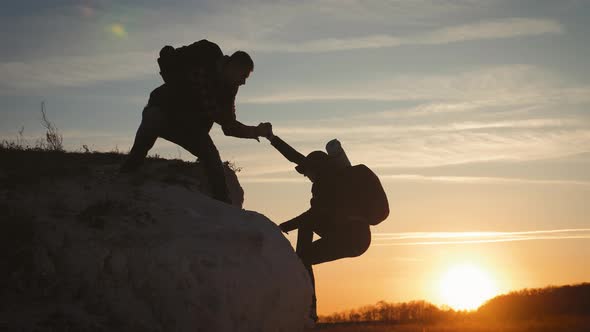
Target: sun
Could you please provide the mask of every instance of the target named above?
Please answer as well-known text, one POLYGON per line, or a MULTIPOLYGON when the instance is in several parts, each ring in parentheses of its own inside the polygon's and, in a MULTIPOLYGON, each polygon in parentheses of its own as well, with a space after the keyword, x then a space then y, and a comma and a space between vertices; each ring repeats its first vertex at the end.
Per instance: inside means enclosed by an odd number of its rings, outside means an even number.
POLYGON ((444 303, 445 304, 456 310, 474 310, 486 301, 497 294, 497 290, 493 281, 485 271, 472 265, 458 265, 451 268, 444 274, 440 280, 440 294, 444 303))

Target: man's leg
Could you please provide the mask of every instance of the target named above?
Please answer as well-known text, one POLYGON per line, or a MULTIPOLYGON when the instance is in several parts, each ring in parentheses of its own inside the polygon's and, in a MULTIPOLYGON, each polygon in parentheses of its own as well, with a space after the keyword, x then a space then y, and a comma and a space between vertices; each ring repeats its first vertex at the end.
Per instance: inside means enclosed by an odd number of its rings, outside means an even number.
POLYGON ((232 204, 228 191, 225 179, 225 174, 222 162, 218 151, 209 134, 203 131, 203 132, 193 133, 179 137, 172 138, 171 141, 175 142, 199 158, 199 161, 203 163, 204 169, 207 175, 213 198, 217 200, 232 204))
POLYGON ((142 113, 142 120, 135 137, 134 144, 120 170, 125 173, 137 170, 143 162, 148 152, 153 146, 161 132, 167 121, 165 116, 159 108, 155 106, 146 106, 142 113))
POLYGON ((316 227, 316 220, 309 218, 302 220, 298 229, 296 252, 303 261, 305 265, 313 265, 348 257, 355 257, 360 255, 368 249, 371 239, 370 230, 368 225, 362 225, 351 227, 344 227, 338 230, 327 233, 319 232, 324 237, 312 242, 313 234, 316 227))

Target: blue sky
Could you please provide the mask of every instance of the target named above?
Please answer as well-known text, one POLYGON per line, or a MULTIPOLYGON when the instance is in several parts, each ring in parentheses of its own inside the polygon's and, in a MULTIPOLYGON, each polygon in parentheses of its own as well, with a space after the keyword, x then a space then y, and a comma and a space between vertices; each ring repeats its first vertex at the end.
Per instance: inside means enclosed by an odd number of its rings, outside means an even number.
MULTIPOLYGON (((84 144, 99 151, 128 150, 150 91, 161 83, 156 64, 157 53, 164 44, 179 46, 204 38, 217 42, 226 54, 242 48, 254 57, 255 70, 237 96, 238 118, 245 123, 272 122, 276 133, 305 153, 322 148, 331 138, 339 138, 354 163, 365 163, 378 172, 384 182, 393 207, 391 221, 374 230, 380 246, 369 253, 367 258, 319 272, 325 277, 387 257, 393 257, 392 270, 383 280, 402 286, 405 279, 394 272, 414 262, 432 262, 437 253, 423 249, 408 253, 395 249, 398 242, 390 233, 431 232, 434 239, 447 232, 561 231, 510 242, 511 248, 526 249, 522 261, 534 262, 503 288, 588 280, 590 273, 570 258, 573 251, 557 250, 557 260, 570 261, 561 276, 533 277, 536 271, 553 267, 532 256, 532 242, 553 243, 556 237, 588 259, 588 207, 585 200, 590 190, 590 42, 590 1, 482 1, 476 0, 358 1, 166 1, 102 1, 22 1, 4 4, 0 21, 0 137, 13 140, 21 126, 30 142, 43 135, 39 112, 41 100, 46 102, 48 115, 63 133, 66 146, 74 151, 84 144), (577 229, 577 240, 565 229, 577 229)), ((307 208, 309 185, 267 143, 223 137, 217 126, 211 132, 224 159, 233 160, 244 169, 239 175, 246 191, 246 208, 257 210, 280 222, 307 208)), ((193 158, 170 143, 159 142, 153 152, 168 157, 193 158)), ((411 299, 429 295, 399 287, 393 299, 411 299)), ((352 301, 338 300, 342 305, 379 300, 380 291, 352 301)), ((504 249, 495 248, 496 256, 515 254, 504 249)), ((415 273, 426 276, 425 268, 415 268, 415 273)), ((339 308, 335 303, 323 310, 339 308)))

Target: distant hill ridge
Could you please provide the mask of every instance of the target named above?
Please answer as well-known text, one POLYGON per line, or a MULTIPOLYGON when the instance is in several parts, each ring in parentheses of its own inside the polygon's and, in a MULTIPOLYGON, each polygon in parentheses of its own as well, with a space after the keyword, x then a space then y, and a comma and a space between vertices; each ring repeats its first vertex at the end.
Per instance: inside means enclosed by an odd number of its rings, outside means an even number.
POLYGON ((477 314, 486 317, 504 319, 530 319, 539 318, 543 316, 568 315, 590 315, 590 283, 584 283, 575 285, 554 286, 532 289, 525 289, 498 296, 488 301, 478 309, 477 314))
POLYGON ((468 312, 449 309, 442 309, 426 301, 415 301, 400 303, 389 303, 385 301, 381 301, 376 304, 335 313, 321 317, 321 321, 327 323, 352 322, 428 323, 469 319, 467 320, 532 320, 563 316, 571 316, 590 317, 590 282, 581 284, 560 286, 552 286, 541 288, 520 290, 497 296, 489 300, 475 311, 468 312))

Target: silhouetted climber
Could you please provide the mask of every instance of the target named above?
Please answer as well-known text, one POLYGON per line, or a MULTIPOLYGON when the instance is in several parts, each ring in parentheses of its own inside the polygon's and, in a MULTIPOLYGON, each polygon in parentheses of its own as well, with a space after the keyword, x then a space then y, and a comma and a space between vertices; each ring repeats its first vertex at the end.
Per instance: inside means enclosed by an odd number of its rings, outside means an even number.
POLYGON ((244 85, 254 67, 251 57, 243 51, 238 51, 229 56, 224 55, 218 45, 203 39, 190 45, 175 49, 171 46, 165 46, 161 51, 158 60, 164 84, 152 91, 147 105, 143 110, 141 123, 137 132, 133 146, 127 159, 121 167, 121 172, 130 172, 139 168, 148 152, 153 146, 158 137, 164 138, 181 146, 200 159, 208 176, 214 199, 231 203, 225 181, 223 166, 219 153, 210 137, 209 132, 215 122, 221 126, 225 135, 235 137, 257 139, 263 136, 268 136, 272 131, 271 123, 261 123, 257 126, 247 126, 236 120, 235 107, 235 99, 239 86, 244 85))
POLYGON ((351 166, 338 141, 334 140, 326 146, 331 156, 321 151, 314 151, 305 156, 298 152, 277 136, 271 135, 268 138, 273 146, 290 161, 297 164, 296 170, 310 179, 313 183, 312 190, 311 207, 302 214, 279 225, 282 231, 287 232, 298 229, 296 251, 310 275, 314 289, 310 315, 317 322, 317 300, 315 294, 315 283, 312 265, 323 263, 346 257, 355 257, 362 254, 368 249, 371 240, 370 225, 375 225, 386 219, 389 214, 389 208, 386 195, 377 176, 365 164, 351 166), (322 238, 312 242, 314 232, 322 238))

